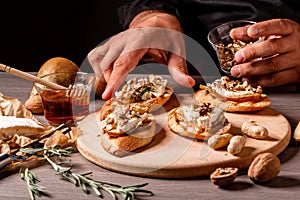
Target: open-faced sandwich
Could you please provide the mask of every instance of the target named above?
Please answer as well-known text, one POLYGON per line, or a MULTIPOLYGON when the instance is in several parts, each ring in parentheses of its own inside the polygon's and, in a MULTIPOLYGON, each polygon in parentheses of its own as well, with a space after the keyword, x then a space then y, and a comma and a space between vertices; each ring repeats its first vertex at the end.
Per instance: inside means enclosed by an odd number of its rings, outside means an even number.
POLYGON ((119 157, 127 155, 131 152, 147 145, 152 141, 155 135, 156 127, 156 123, 154 117, 150 112, 158 109, 168 101, 173 93, 173 88, 168 85, 168 81, 157 75, 151 75, 141 78, 135 78, 130 80, 123 86, 121 90, 116 92, 114 97, 107 101, 102 107, 100 111, 100 117, 102 133, 101 138, 101 144, 105 150, 114 155, 119 157))
POLYGON ((249 112, 261 110, 269 105, 272 102, 268 99, 266 94, 263 94, 262 87, 260 86, 254 87, 246 81, 242 82, 238 80, 232 80, 227 76, 223 76, 219 79, 218 79, 211 83, 207 83, 206 86, 200 84, 200 90, 195 93, 194 98, 199 102, 209 102, 215 106, 219 106, 224 110, 228 112, 249 112))
POLYGON ((194 139, 203 140, 207 139, 214 134, 220 134, 228 132, 231 128, 231 124, 224 115, 224 111, 221 109, 216 107, 212 107, 210 103, 198 103, 192 104, 185 105, 175 108, 168 112, 168 125, 171 130, 172 131, 182 136, 187 137, 194 139))
POLYGON ((101 119, 100 126, 102 130, 101 139, 101 143, 104 149, 108 152, 116 156, 121 157, 126 155, 137 149, 139 149, 149 144, 153 139, 155 135, 156 127, 156 123, 153 115, 145 112, 144 113, 140 113, 130 109, 130 106, 127 104, 123 104, 113 101, 111 105, 112 109, 111 108, 112 112, 106 115, 102 121, 101 119))
POLYGON ((112 112, 112 107, 111 105, 113 101, 115 101, 130 104, 130 109, 141 113, 144 112, 150 112, 159 109, 163 105, 169 100, 173 93, 173 88, 168 85, 168 81, 160 76, 151 74, 150 76, 139 78, 135 78, 130 80, 123 86, 121 90, 116 92, 114 97, 109 100, 102 106, 100 119, 102 120, 107 114, 112 112))

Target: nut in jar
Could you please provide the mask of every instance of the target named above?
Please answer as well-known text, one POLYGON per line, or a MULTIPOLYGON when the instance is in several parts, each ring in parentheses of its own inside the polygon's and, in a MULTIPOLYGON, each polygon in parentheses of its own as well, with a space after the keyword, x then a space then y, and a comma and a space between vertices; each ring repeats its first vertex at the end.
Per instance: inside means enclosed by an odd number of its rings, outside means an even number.
POLYGON ((237 51, 255 42, 258 42, 264 40, 264 38, 259 38, 258 40, 246 41, 237 40, 237 39, 233 40, 230 36, 230 33, 231 29, 244 26, 255 24, 257 22, 249 21, 242 20, 240 21, 232 21, 218 26, 211 30, 208 34, 208 40, 214 49, 215 49, 219 62, 221 68, 225 73, 230 74, 230 71, 233 66, 237 64, 238 63, 234 60, 234 56, 237 51))

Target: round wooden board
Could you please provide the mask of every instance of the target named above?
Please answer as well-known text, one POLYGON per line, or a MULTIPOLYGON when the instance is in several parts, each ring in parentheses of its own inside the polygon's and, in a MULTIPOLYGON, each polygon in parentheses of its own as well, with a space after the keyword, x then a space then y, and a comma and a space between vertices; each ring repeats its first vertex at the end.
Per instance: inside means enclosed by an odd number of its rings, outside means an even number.
MULTIPOLYGON (((226 113, 226 116, 232 124, 231 132, 236 133, 240 132, 241 123, 250 119, 255 120, 258 124, 267 128, 269 132, 269 137, 263 140, 259 140, 251 138, 247 138, 245 146, 240 154, 235 156, 227 153, 226 149, 216 150, 211 149, 205 142, 197 141, 182 137, 171 132, 167 125, 167 120, 166 111, 172 107, 179 106, 169 102, 167 107, 165 107, 164 112, 160 111, 156 113, 157 127, 157 133, 151 144, 125 157, 117 157, 110 154, 103 149, 100 143, 100 138, 99 117, 97 112, 89 115, 79 123, 78 127, 82 131, 77 141, 77 147, 80 153, 88 160, 102 167, 114 171, 139 176, 162 178, 183 178, 207 176, 218 167, 226 167, 230 166, 245 169, 249 166, 254 157, 260 153, 265 152, 271 152, 277 155, 283 151, 287 146, 290 140, 291 134, 290 124, 283 115, 270 108, 266 108, 261 111, 252 113, 226 113)), ((182 99, 190 98, 183 94, 182 99)))

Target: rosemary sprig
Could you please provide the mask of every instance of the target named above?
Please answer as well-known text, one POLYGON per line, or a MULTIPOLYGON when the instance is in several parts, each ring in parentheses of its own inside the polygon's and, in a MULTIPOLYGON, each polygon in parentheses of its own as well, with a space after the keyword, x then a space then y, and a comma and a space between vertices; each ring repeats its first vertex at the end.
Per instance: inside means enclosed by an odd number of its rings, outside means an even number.
POLYGON ((56 146, 50 149, 40 148, 20 148, 19 152, 25 153, 31 155, 44 156, 42 155, 46 154, 50 157, 55 156, 60 157, 64 156, 68 156, 72 153, 76 151, 75 150, 73 147, 60 148, 60 146, 56 146))
POLYGON ((41 194, 45 193, 45 187, 39 185, 35 182, 40 181, 40 180, 34 173, 27 168, 23 171, 22 172, 22 168, 21 167, 19 172, 21 179, 25 180, 27 184, 28 192, 29 190, 30 198, 33 200, 35 200, 35 195, 40 196, 41 196, 41 194))
POLYGON ((143 184, 124 187, 118 185, 105 182, 97 181, 89 177, 86 176, 90 174, 91 173, 82 174, 74 173, 71 171, 72 167, 63 167, 50 159, 47 155, 46 153, 44 156, 46 160, 50 163, 56 173, 57 174, 61 174, 63 178, 70 182, 76 186, 81 188, 83 192, 87 193, 88 194, 89 192, 88 187, 92 188, 92 189, 96 194, 98 196, 102 198, 103 198, 102 192, 101 191, 103 190, 110 194, 112 198, 116 200, 117 198, 116 194, 120 194, 127 200, 131 200, 135 199, 135 193, 139 192, 140 193, 144 193, 149 195, 153 195, 154 194, 150 191, 141 189, 139 189, 147 185, 147 183, 143 184))
MULTIPOLYGON (((60 175, 66 180, 70 182, 77 187, 80 187, 82 191, 89 195, 90 191, 87 189, 90 188, 95 192, 97 196, 103 198, 102 190, 111 195, 114 200, 117 200, 117 194, 121 195, 125 200, 134 200, 137 193, 141 193, 146 194, 151 196, 154 195, 151 191, 142 189, 141 188, 149 184, 147 183, 123 187, 119 185, 95 180, 87 176, 92 173, 79 174, 71 172, 72 167, 65 167, 61 165, 67 162, 62 162, 58 163, 49 158, 55 156, 57 157, 68 156, 75 150, 69 147, 62 149, 58 147, 55 147, 51 149, 43 149, 44 151, 43 156, 45 159, 52 167, 56 173, 56 175, 60 175)), ((20 151, 32 155, 36 155, 40 156, 41 149, 20 149, 20 151)))

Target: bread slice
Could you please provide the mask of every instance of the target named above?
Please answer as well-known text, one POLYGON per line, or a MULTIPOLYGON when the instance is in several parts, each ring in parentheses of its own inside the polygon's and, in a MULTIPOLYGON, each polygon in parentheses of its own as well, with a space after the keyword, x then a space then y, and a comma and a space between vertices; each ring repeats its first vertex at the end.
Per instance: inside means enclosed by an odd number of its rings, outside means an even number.
POLYGON ((138 128, 140 129, 135 130, 135 132, 130 134, 125 134, 121 136, 117 137, 111 137, 107 134, 103 133, 101 136, 101 144, 106 151, 115 156, 119 157, 123 157, 127 155, 132 154, 134 150, 140 149, 151 143, 155 135, 156 131, 156 125, 155 121, 152 121, 151 123, 144 127, 138 128))
POLYGON ((267 95, 262 93, 262 88, 259 86, 255 88, 252 85, 245 81, 241 82, 238 80, 231 80, 228 76, 224 76, 216 80, 212 83, 208 83, 205 87, 204 85, 200 85, 201 89, 194 94, 194 98, 199 102, 210 102, 213 106, 218 106, 228 112, 251 112, 261 110, 266 107, 270 105, 271 101, 268 99, 267 95))
POLYGON ((258 101, 231 101, 227 100, 222 101, 222 100, 217 98, 213 95, 207 90, 200 90, 196 92, 195 91, 194 97, 199 103, 204 102, 209 102, 214 106, 221 108, 225 111, 228 112, 252 112, 261 110, 266 107, 270 105, 271 101, 266 97, 267 98, 262 98, 258 101))
POLYGON ((175 108, 168 112, 168 125, 171 130, 175 133, 180 135, 186 137, 199 140, 205 140, 214 134, 221 134, 229 132, 231 127, 231 123, 226 119, 222 110, 218 108, 212 108, 210 104, 205 103, 201 103, 197 105, 186 105, 175 108))
POLYGON ((157 110, 162 106, 169 100, 172 95, 174 91, 172 87, 168 85, 167 80, 162 78, 161 76, 155 75, 150 74, 149 76, 140 78, 135 78, 130 80, 124 85, 120 91, 117 91, 115 96, 110 99, 102 106, 100 120, 104 119, 108 114, 112 112, 112 102, 115 102, 117 104, 130 104, 130 109, 140 113, 149 112, 157 110))
POLYGON ((162 78, 163 77, 151 74, 148 77, 136 78, 130 80, 123 86, 121 90, 116 92, 114 97, 110 99, 104 104, 100 110, 100 117, 102 133, 101 140, 101 144, 106 151, 116 156, 121 157, 129 154, 136 150, 148 145, 154 139, 156 128, 156 123, 153 115, 149 113, 158 109, 162 106, 169 100, 173 93, 173 88, 169 86, 167 80, 162 78), (130 124, 126 128, 124 124, 130 124), (125 123, 121 121, 125 119, 125 123))
MULTIPOLYGON (((169 87, 166 87, 166 91, 165 92, 162 96, 149 99, 142 101, 129 102, 128 104, 130 105, 131 109, 141 113, 147 112, 151 112, 157 110, 161 107, 169 100, 173 93, 173 88, 169 87)), ((103 120, 108 114, 112 112, 112 102, 117 100, 116 97, 112 97, 111 99, 107 100, 101 108, 101 112, 100 119, 103 120)))
POLYGON ((101 136, 101 144, 105 150, 113 155, 120 157, 127 155, 131 152, 135 150, 145 146, 151 142, 155 135, 156 127, 156 123, 153 115, 148 113, 140 113, 130 109, 130 106, 127 104, 116 104, 111 112, 105 118, 100 120, 101 136))
POLYGON ((10 140, 16 133, 20 136, 24 136, 32 138, 38 138, 43 132, 45 128, 45 127, 39 124, 35 121, 31 119, 27 118, 19 118, 12 116, 0 116, 0 140, 5 140, 3 141, 10 140))

